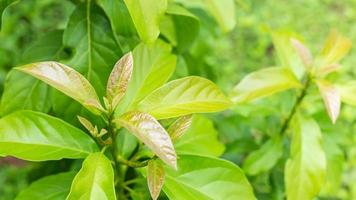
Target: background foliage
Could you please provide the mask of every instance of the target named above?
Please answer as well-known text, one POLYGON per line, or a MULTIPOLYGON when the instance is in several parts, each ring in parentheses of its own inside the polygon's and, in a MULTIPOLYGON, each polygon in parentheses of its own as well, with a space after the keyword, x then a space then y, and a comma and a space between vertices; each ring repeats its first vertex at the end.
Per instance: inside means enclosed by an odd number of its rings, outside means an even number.
MULTIPOLYGON (((280 62, 273 43, 272 31, 286 32, 300 38, 311 48, 312 52, 317 52, 328 32, 334 28, 356 43, 356 27, 352 25, 356 18, 356 0, 342 0, 338 1, 328 0, 294 0, 290 1, 278 0, 261 1, 255 0, 235 0, 234 4, 236 9, 227 20, 220 19, 208 8, 204 12, 190 1, 178 0, 185 8, 183 12, 181 7, 168 7, 168 16, 160 22, 151 22, 162 28, 160 38, 169 42, 175 46, 174 51, 177 56, 177 68, 173 75, 173 79, 189 75, 197 75, 205 77, 216 83, 226 92, 231 91, 234 85, 250 72, 270 66, 276 66, 280 62)), ((10 70, 16 66, 42 60, 62 60, 69 65, 78 66, 78 71, 86 73, 85 65, 77 56, 94 56, 93 65, 97 67, 90 77, 97 82, 96 88, 103 88, 100 84, 104 80, 98 80, 94 73, 109 73, 109 71, 100 71, 100 66, 107 65, 112 66, 118 57, 138 43, 139 37, 148 41, 159 35, 155 30, 149 30, 150 35, 144 35, 147 26, 136 30, 132 21, 116 26, 108 20, 119 21, 131 11, 129 5, 127 11, 121 12, 113 9, 124 5, 122 0, 117 7, 104 0, 97 0, 92 23, 96 27, 103 27, 113 32, 102 32, 93 28, 94 52, 88 52, 85 41, 80 40, 85 33, 76 31, 74 27, 81 26, 80 17, 84 12, 73 4, 81 1, 27 0, 11 5, 5 10, 0 35, 0 88, 1 94, 8 83, 12 85, 8 93, 3 93, 0 108, 0 112, 2 116, 19 109, 30 109, 53 113, 64 118, 71 123, 75 123, 73 111, 69 109, 61 112, 66 104, 66 97, 57 94, 46 85, 32 78, 10 70), (113 50, 113 54, 105 54, 106 48, 113 50), (100 58, 113 62, 104 64, 100 58), (25 82, 29 85, 25 88, 19 82, 25 82), (51 102, 51 98, 60 100, 51 102), (73 12, 77 12, 75 16, 71 16, 73 12), (120 47, 114 41, 119 41, 120 47), (119 12, 122 16, 114 15, 119 12)), ((264 143, 278 132, 293 105, 294 91, 287 91, 252 103, 235 106, 232 109, 219 114, 207 115, 209 125, 217 130, 201 130, 213 135, 218 134, 221 144, 214 144, 214 149, 202 149, 208 154, 219 155, 243 167, 258 199, 284 199, 284 164, 289 155, 289 141, 284 141, 280 146, 270 145, 277 149, 256 167, 245 158, 253 152, 261 148, 264 143)), ((319 123, 324 140, 323 148, 326 152, 328 166, 326 180, 318 199, 356 199, 356 136, 352 133, 356 131, 354 108, 347 105, 342 105, 341 116, 335 125, 331 124, 316 91, 312 91, 305 104, 309 114, 319 123)), ((82 163, 72 163, 67 160, 55 162, 17 164, 17 168, 6 161, 1 161, 0 172, 0 199, 13 199, 19 191, 35 180, 45 175, 66 171, 70 168, 78 169, 82 163)), ((356 78, 356 71, 353 66, 356 61, 354 49, 342 61, 343 68, 340 73, 331 75, 330 79, 342 83, 356 78)), ((194 118, 199 123, 204 124, 205 118, 194 118)), ((263 147, 260 154, 265 154, 263 147)))

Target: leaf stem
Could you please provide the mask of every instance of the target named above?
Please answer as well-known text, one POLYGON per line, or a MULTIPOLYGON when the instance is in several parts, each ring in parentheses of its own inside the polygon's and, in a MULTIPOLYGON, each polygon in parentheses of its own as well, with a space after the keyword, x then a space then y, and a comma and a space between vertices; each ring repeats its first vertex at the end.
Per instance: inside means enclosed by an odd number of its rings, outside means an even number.
POLYGON ((127 160, 124 158, 118 155, 117 158, 118 162, 126 165, 133 168, 139 168, 147 166, 148 162, 150 159, 142 161, 143 162, 127 160))

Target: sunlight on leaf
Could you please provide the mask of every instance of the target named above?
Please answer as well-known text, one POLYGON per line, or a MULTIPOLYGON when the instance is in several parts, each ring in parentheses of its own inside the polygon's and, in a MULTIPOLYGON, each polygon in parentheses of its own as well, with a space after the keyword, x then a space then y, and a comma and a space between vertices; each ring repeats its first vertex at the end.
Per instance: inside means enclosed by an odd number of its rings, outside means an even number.
POLYGON ((333 85, 327 81, 323 80, 319 80, 315 83, 317 83, 318 87, 324 102, 325 107, 330 118, 333 124, 334 122, 334 125, 338 117, 339 116, 341 103, 340 96, 338 89, 333 85))
POLYGON ((186 132, 190 127, 192 123, 192 119, 193 119, 192 115, 187 115, 179 118, 174 122, 170 125, 167 131, 169 134, 173 142, 177 140, 183 135, 186 133, 186 132))

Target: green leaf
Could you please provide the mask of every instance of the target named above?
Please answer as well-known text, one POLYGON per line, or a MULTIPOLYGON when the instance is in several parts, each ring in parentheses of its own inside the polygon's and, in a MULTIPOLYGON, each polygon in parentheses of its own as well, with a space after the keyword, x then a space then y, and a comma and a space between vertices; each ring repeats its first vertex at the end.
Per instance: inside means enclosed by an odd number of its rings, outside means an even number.
POLYGON ((84 161, 81 169, 75 177, 71 186, 70 192, 67 197, 67 200, 76 200, 80 199, 85 200, 97 199, 116 200, 114 185, 114 171, 111 164, 111 161, 107 158, 101 153, 95 153, 88 156, 84 161))
POLYGON ((342 101, 347 104, 354 106, 356 106, 356 81, 350 81, 344 84, 336 86, 340 92, 341 98, 342 101))
POLYGON ((169 134, 173 142, 177 140, 186 133, 186 132, 190 127, 192 123, 192 119, 193 119, 192 115, 187 115, 179 118, 174 122, 170 125, 167 131, 169 134))
POLYGON ((7 156, 13 156, 21 159, 33 161, 56 160, 64 158, 84 158, 89 154, 98 150, 96 143, 85 133, 61 120, 42 113, 30 111, 18 111, 0 119, 0 155, 7 156))
POLYGON ((170 45, 167 44, 160 40, 157 40, 154 44, 148 45, 141 43, 133 50, 134 65, 132 77, 131 81, 130 81, 125 95, 121 103, 119 104, 117 113, 118 115, 122 114, 126 111, 132 109, 137 103, 154 90, 159 87, 163 85, 170 77, 173 73, 175 69, 176 63, 176 56, 170 53, 172 49, 170 45))
POLYGON ((155 41, 158 37, 160 32, 159 26, 160 20, 163 16, 167 8, 167 0, 124 0, 125 3, 132 18, 133 22, 140 37, 142 41, 147 43, 151 43, 155 41))
POLYGON ((287 200, 311 200, 318 195, 324 182, 324 178, 326 173, 326 157, 321 145, 322 136, 318 124, 312 119, 304 119, 300 117, 296 121, 296 125, 292 140, 290 157, 286 163, 285 172, 285 178, 287 194, 287 200))
POLYGON ((198 35, 199 31, 200 25, 199 19, 185 8, 177 4, 169 3, 167 11, 165 17, 162 19, 160 27, 161 29, 161 33, 164 37, 168 39, 171 44, 176 47, 178 52, 181 53, 187 51, 191 46, 198 35))
POLYGON ((167 164, 176 169, 177 162, 176 164, 176 154, 171 140, 168 134, 165 129, 161 126, 157 120, 149 114, 136 111, 134 111, 125 114, 119 118, 115 120, 117 124, 127 129, 141 141, 150 149, 161 159, 167 164))
POLYGON ((295 50, 295 48, 291 42, 292 37, 293 39, 293 34, 288 32, 282 31, 274 31, 272 34, 273 43, 279 62, 280 66, 285 67, 286 67, 292 70, 296 77, 300 80, 303 76, 305 72, 305 67, 303 67, 303 65, 302 61, 299 56, 295 50))
POLYGON ((181 154, 191 154, 200 155, 217 156, 221 156, 225 149, 224 144, 218 140, 218 133, 214 126, 213 122, 207 118, 203 116, 199 115, 194 115, 192 120, 191 125, 188 129, 185 134, 178 139, 174 146, 178 155, 181 154))
MULTIPOLYGON (((26 109, 44 112, 48 112, 51 104, 49 91, 50 91, 48 85, 33 77, 17 71, 12 71, 8 74, 0 106, 1 110, 1 115, 5 115, 18 110, 26 109)), ((46 34, 31 44, 25 51, 21 57, 21 63, 28 63, 49 60, 58 60, 62 49, 62 39, 63 31, 53 31, 46 34)))
POLYGON ((169 168, 166 168, 166 180, 163 189, 169 199, 182 200, 219 200, 234 199, 253 200, 255 199, 252 188, 241 169, 235 165, 227 161, 221 159, 191 155, 180 155, 178 165, 178 171, 175 171, 169 168))
POLYGON ((70 190, 70 186, 73 179, 75 175, 75 172, 65 172, 67 173, 62 173, 45 177, 38 180, 34 182, 28 187, 22 191, 20 193, 16 198, 15 200, 27 200, 31 199, 42 200, 61 200, 65 199, 70 190))
POLYGON ((0 0, 0 31, 2 27, 2 22, 3 24, 2 19, 3 13, 8 6, 18 1, 19 0, 0 0))
POLYGON ((301 87, 300 83, 289 69, 280 67, 270 67, 253 72, 245 77, 237 84, 233 90, 232 95, 232 100, 236 103, 244 103, 252 101, 256 99, 268 96, 273 94, 279 92, 292 88, 296 88, 301 87))
POLYGON ((88 109, 94 113, 99 114, 103 109, 100 103, 97 95, 95 90, 85 77, 71 68, 63 64, 55 62, 41 62, 26 65, 16 69, 31 75, 41 80, 74 99, 80 103, 88 109))
POLYGON ((234 0, 203 0, 205 1, 205 5, 209 11, 218 23, 224 32, 228 32, 232 30, 234 28, 236 24, 235 7, 234 0))
POLYGON ((170 82, 153 92, 140 102, 138 106, 138 109, 151 114, 158 119, 172 118, 195 113, 205 113, 221 111, 227 109, 231 105, 231 101, 226 97, 214 83, 209 80, 199 77, 192 76, 179 79, 170 82))
POLYGON ((267 172, 272 169, 281 157, 282 157, 283 153, 283 144, 281 138, 277 137, 269 140, 260 147, 261 148, 250 153, 244 162, 243 168, 244 170, 247 174, 252 176, 257 175, 264 172, 267 172))
POLYGON ((115 109, 118 104, 124 95, 127 89, 128 84, 131 79, 133 68, 133 60, 132 53, 130 52, 126 54, 115 64, 115 65, 108 79, 107 88, 107 97, 110 103, 111 103, 112 109, 115 109))
POLYGON ((338 117, 339 116, 341 103, 340 96, 338 89, 333 85, 327 81, 323 80, 317 80, 316 82, 324 102, 324 104, 330 119, 334 125, 338 117))
POLYGON ((147 182, 151 196, 153 200, 157 200, 157 198, 158 198, 164 183, 165 176, 165 172, 163 166, 159 160, 151 160, 148 162, 147 171, 147 182))

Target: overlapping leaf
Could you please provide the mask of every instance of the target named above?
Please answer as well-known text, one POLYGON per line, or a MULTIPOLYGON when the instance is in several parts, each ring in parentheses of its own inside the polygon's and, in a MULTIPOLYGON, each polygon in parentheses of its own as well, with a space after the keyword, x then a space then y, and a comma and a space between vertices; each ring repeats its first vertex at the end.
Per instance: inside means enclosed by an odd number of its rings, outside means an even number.
POLYGON ((75 177, 71 186, 70 192, 67 197, 66 200, 91 199, 97 199, 116 200, 114 185, 114 172, 110 160, 105 157, 102 153, 95 153, 88 156, 84 161, 81 169, 75 177))
POLYGON ((190 127, 192 123, 192 115, 187 115, 179 118, 174 122, 171 124, 167 131, 169 134, 172 140, 173 141, 174 141, 178 140, 181 136, 185 134, 186 132, 190 127))
POLYGON ((204 113, 215 112, 227 109, 231 104, 230 100, 228 99, 214 83, 206 79, 199 77, 186 77, 181 79, 175 80, 170 82, 153 92, 139 103, 138 108, 153 115, 158 119, 177 117, 194 113, 204 113))
POLYGON ((12 156, 26 160, 34 161, 55 160, 66 158, 84 158, 89 154, 98 150, 96 143, 85 133, 61 120, 42 113, 30 111, 17 111, 0 119, 0 155, 7 156, 12 156))
POLYGON ((154 200, 158 199, 158 197, 160 193, 163 186, 165 177, 165 173, 163 165, 161 164, 159 160, 151 160, 148 162, 147 171, 147 182, 152 199, 154 200))

